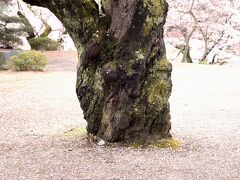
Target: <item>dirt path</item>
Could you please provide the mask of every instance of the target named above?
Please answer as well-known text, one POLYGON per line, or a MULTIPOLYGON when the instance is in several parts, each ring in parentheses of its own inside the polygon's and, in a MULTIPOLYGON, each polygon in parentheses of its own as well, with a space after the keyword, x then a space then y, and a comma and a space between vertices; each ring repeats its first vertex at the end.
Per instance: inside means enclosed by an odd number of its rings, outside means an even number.
POLYGON ((181 148, 177 150, 167 149, 136 149, 116 147, 112 149, 89 144, 83 138, 65 138, 61 135, 65 131, 78 126, 85 127, 85 123, 75 93, 75 78, 76 54, 60 54, 67 60, 57 58, 59 54, 51 54, 51 59, 48 71, 43 73, 24 72, 20 73, 8 72, 0 72, 0 179, 240 179, 240 77, 240 67, 174 64, 173 79, 173 93, 171 97, 172 135, 183 143, 181 148))

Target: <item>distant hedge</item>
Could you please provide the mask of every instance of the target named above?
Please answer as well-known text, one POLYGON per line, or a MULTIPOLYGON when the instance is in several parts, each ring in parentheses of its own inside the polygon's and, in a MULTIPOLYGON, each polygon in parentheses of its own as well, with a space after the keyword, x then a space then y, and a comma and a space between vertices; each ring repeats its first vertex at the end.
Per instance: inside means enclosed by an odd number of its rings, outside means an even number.
POLYGON ((17 71, 26 71, 30 70, 37 71, 43 71, 46 65, 48 60, 47 59, 44 54, 41 53, 36 51, 25 51, 17 55, 10 58, 10 59, 12 62, 12 69, 16 70, 17 71))
POLYGON ((51 51, 58 50, 60 47, 60 43, 47 37, 35 37, 37 38, 33 38, 29 40, 29 43, 32 49, 36 50, 51 51))

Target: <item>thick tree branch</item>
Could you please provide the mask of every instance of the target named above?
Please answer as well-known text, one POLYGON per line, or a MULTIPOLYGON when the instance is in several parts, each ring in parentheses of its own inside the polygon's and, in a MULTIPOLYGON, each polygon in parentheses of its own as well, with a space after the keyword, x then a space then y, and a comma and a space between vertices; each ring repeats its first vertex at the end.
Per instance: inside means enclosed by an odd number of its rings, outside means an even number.
POLYGON ((96 31, 97 33, 99 29, 99 26, 101 26, 103 19, 99 14, 99 10, 98 5, 94 0, 87 0, 89 1, 83 0, 74 1, 72 0, 37 0, 22 0, 25 2, 31 4, 29 5, 34 5, 48 8, 51 11, 56 15, 58 19, 62 22, 74 41, 77 48, 78 48, 83 45, 85 45, 92 39, 94 34, 96 35, 96 31), (70 18, 73 17, 75 18, 70 18))
POLYGON ((24 0, 24 2, 28 3, 28 4, 36 6, 47 7, 48 6, 47 3, 48 5, 50 1, 48 0, 24 0))

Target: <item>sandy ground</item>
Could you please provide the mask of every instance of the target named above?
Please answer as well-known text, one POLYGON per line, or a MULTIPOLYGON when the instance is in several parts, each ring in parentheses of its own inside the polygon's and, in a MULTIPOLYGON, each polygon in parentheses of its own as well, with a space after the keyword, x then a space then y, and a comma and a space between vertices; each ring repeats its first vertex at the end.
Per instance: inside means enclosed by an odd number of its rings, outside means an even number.
POLYGON ((76 64, 76 53, 57 53, 48 55, 51 59, 47 72, 0 72, 0 179, 205 179, 240 179, 240 66, 229 65, 223 66, 217 66, 178 64, 173 65, 174 69, 172 78, 174 86, 172 95, 170 99, 172 119, 172 133, 174 138, 182 142, 182 146, 179 150, 167 149, 135 149, 119 147, 111 148, 90 144, 83 138, 69 138, 63 137, 63 132, 76 127, 85 127, 85 122, 75 94, 76 64))

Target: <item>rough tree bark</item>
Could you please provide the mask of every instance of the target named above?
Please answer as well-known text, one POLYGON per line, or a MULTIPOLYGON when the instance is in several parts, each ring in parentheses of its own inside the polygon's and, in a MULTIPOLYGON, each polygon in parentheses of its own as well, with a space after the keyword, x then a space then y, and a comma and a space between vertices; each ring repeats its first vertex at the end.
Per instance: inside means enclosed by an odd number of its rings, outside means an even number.
POLYGON ((84 49, 79 55, 80 62, 78 67, 76 91, 87 122, 87 132, 111 142, 121 141, 128 142, 139 141, 143 142, 154 141, 166 137, 171 137, 169 132, 171 127, 170 120, 170 112, 168 99, 171 93, 172 84, 171 81, 171 75, 172 65, 166 60, 165 47, 163 36, 163 28, 167 14, 168 6, 165 0, 102 0, 102 13, 99 13, 99 8, 97 3, 93 0, 46 0, 42 1, 38 0, 23 0, 26 2, 34 5, 47 7, 60 19, 71 36, 79 52, 84 49))

